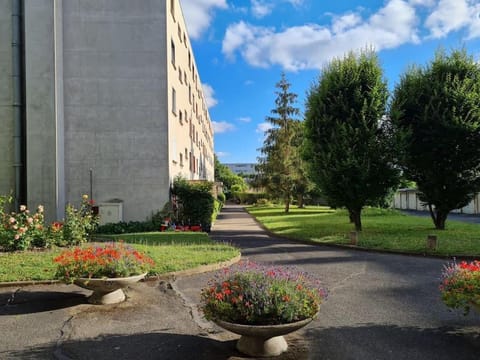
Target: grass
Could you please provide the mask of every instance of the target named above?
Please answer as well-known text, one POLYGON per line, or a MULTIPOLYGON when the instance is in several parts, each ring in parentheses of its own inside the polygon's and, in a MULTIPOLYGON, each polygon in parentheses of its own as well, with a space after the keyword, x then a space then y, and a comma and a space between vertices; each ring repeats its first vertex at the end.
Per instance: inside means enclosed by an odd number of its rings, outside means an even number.
MULTIPOLYGON (((421 217, 405 214, 395 210, 367 208, 362 213, 362 220, 363 230, 359 235, 358 246, 363 248, 445 256, 480 256, 480 225, 447 220, 446 230, 436 230, 430 217, 421 217), (437 235, 437 250, 426 250, 426 239, 428 235, 437 235)), ((348 234, 355 229, 349 222, 348 215, 345 210, 334 210, 324 207, 308 207, 304 209, 292 208, 289 214, 285 214, 282 207, 250 207, 246 209, 272 232, 291 238, 325 244, 336 244, 345 245, 350 243, 348 234)))
MULTIPOLYGON (((218 243, 213 241, 204 233, 183 233, 163 232, 161 233, 145 233, 102 236, 102 240, 109 240, 113 241, 122 240, 126 243, 131 244, 138 250, 145 252, 155 261, 156 265, 150 273, 159 275, 174 271, 190 269, 202 265, 211 264, 228 260, 240 254, 239 250, 227 244, 218 243)), ((56 248, 44 251, 32 251, 9 253, 0 253, 0 282, 50 280, 54 279, 56 267, 52 259, 63 250, 56 248)))

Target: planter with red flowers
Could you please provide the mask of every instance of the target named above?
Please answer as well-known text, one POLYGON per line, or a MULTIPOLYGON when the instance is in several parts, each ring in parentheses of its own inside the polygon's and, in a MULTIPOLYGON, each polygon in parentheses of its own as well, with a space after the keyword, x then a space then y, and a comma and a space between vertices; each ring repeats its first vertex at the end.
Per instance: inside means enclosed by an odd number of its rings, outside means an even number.
POLYGON ((219 271, 215 277, 202 292, 201 296, 203 304, 202 309, 206 319, 211 320, 221 327, 242 336, 237 343, 237 349, 244 354, 256 357, 266 357, 277 356, 287 350, 288 346, 283 336, 305 326, 317 317, 321 302, 326 298, 327 293, 318 280, 307 274, 291 267, 279 267, 262 265, 249 261, 245 261, 226 269, 219 271))
POLYGON ((480 312, 480 261, 477 260, 470 262, 463 261, 459 263, 454 262, 449 264, 444 267, 440 289, 442 300, 449 308, 456 309, 461 309, 464 311, 464 315, 467 315, 472 308, 480 312))
POLYGON ((73 283, 79 286, 93 291, 93 293, 89 298, 89 302, 95 304, 111 304, 121 302, 125 300, 125 295, 122 289, 130 285, 143 279, 154 264, 151 258, 129 246, 122 243, 109 243, 101 245, 84 247, 78 247, 64 251, 54 259, 58 266, 56 274, 57 278, 61 279, 67 283, 73 283))

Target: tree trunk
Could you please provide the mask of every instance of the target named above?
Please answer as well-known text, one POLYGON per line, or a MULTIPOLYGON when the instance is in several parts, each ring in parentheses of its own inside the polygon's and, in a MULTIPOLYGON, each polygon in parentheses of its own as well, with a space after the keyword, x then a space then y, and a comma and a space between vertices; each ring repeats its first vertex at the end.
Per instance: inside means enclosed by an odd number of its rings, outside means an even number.
POLYGON ((349 214, 351 222, 353 222, 355 226, 355 230, 358 231, 362 231, 361 214, 361 209, 357 210, 349 210, 349 214))
POLYGON ((285 200, 285 213, 289 213, 290 201, 289 197, 288 199, 287 197, 285 200))
POLYGON ((303 194, 299 194, 297 198, 298 206, 298 208, 304 208, 304 201, 303 194))
POLYGON ((349 219, 350 223, 354 223, 354 216, 352 212, 353 211, 348 210, 349 212, 349 219))
POLYGON ((436 229, 441 230, 445 230, 445 224, 448 214, 449 213, 441 210, 436 210, 434 211, 431 204, 429 204, 429 211, 436 229))
POLYGON ((449 212, 437 211, 436 215, 436 219, 435 224, 436 229, 441 230, 445 230, 445 223, 449 212))

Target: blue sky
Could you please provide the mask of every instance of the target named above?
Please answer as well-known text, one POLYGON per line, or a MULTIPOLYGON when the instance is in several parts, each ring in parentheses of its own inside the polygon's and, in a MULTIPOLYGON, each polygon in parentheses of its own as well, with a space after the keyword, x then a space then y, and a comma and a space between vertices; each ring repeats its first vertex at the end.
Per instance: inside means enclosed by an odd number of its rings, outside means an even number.
POLYGON ((440 46, 446 49, 465 47, 476 59, 480 59, 480 0, 371 0, 367 1, 345 0, 330 1, 310 0, 180 0, 182 5, 198 68, 203 85, 215 131, 215 152, 222 163, 255 162, 263 142, 263 133, 267 126, 265 119, 274 107, 275 87, 283 71, 292 85, 291 90, 299 96, 297 106, 303 111, 306 93, 319 76, 322 68, 331 59, 362 48, 373 47, 378 53, 389 87, 393 89, 401 73, 412 64, 426 64, 440 46))

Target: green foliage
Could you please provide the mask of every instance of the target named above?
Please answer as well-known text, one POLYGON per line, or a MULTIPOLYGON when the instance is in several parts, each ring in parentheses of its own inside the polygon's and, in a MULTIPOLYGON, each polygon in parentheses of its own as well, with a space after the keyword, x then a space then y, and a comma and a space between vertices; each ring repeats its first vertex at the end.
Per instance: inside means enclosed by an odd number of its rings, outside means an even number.
POLYGON ((480 106, 480 65, 463 50, 455 50, 449 56, 442 52, 438 52, 432 62, 424 67, 411 67, 402 77, 395 89, 391 109, 391 121, 401 143, 400 162, 407 178, 415 182, 421 194, 420 199, 430 206, 433 220, 437 229, 444 229, 447 216, 450 211, 468 205, 476 192, 480 191, 480 106))
POLYGON ((301 273, 292 268, 270 267, 246 261, 240 263, 229 269, 225 269, 217 273, 215 278, 211 280, 208 287, 202 290, 203 313, 208 320, 221 320, 233 323, 255 325, 275 325, 295 322, 315 317, 319 310, 320 304, 326 296, 326 291, 321 287, 319 282, 305 273, 301 273))
POLYGON ((214 209, 214 198, 211 193, 213 185, 211 182, 195 182, 193 183, 181 178, 176 178, 174 184, 172 193, 177 197, 178 203, 178 212, 177 219, 179 223, 187 225, 202 225, 202 229, 205 231, 210 231, 211 222, 214 209))
POLYGON ((235 194, 235 198, 239 203, 244 204, 253 204, 257 203, 258 200, 263 198, 264 199, 268 197, 269 196, 265 193, 258 193, 244 192, 240 192, 235 194))
POLYGON ((290 203, 295 192, 296 182, 298 175, 302 173, 301 169, 298 143, 299 133, 301 126, 296 118, 300 113, 299 109, 294 106, 297 96, 296 94, 289 91, 291 85, 287 80, 282 72, 281 80, 276 84, 277 92, 276 90, 277 97, 275 101, 275 108, 271 111, 273 116, 266 117, 266 121, 273 127, 266 131, 266 136, 261 150, 262 156, 258 158, 259 164, 257 168, 260 180, 259 183, 266 189, 270 196, 274 197, 281 198, 285 205, 285 212, 288 212, 290 203))
POLYGON ((217 194, 217 200, 224 204, 226 200, 226 197, 224 193, 222 192, 221 192, 217 194))
POLYGON ((79 210, 69 203, 66 208, 66 216, 63 225, 63 242, 58 245, 65 246, 78 245, 87 242, 95 230, 98 225, 98 217, 93 213, 92 208, 87 195, 83 195, 81 204, 79 210))
POLYGON ((146 221, 135 221, 112 223, 108 223, 97 227, 96 232, 98 234, 121 234, 132 233, 147 232, 160 231, 160 225, 157 226, 153 221, 148 220, 146 221))
POLYGON ((240 191, 244 191, 247 189, 247 185, 242 177, 239 176, 232 172, 230 168, 220 163, 216 155, 214 155, 214 165, 215 181, 222 182, 223 184, 224 192, 227 198, 231 198, 232 194, 232 187, 235 187, 236 189, 240 188, 239 192, 240 191))
POLYGON ((311 164, 310 171, 312 180, 316 182, 332 207, 344 207, 348 209, 350 218, 357 230, 362 230, 361 213, 365 206, 378 204, 398 182, 399 171, 394 165, 394 148, 391 135, 382 118, 385 114, 388 91, 376 54, 372 52, 366 51, 357 56, 351 53, 341 59, 336 59, 324 68, 317 83, 312 86, 308 95, 306 108, 305 133, 307 141, 304 145, 305 156, 311 164))

